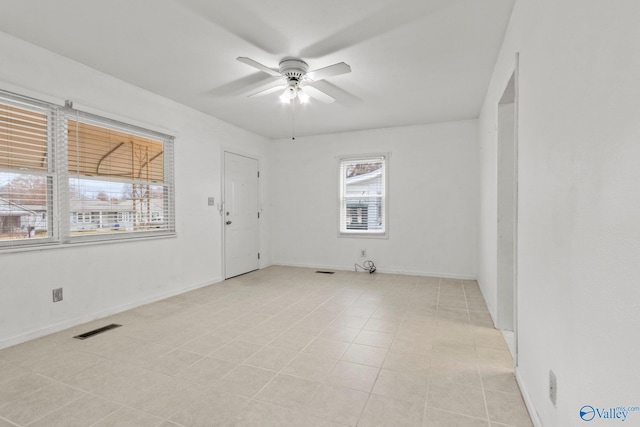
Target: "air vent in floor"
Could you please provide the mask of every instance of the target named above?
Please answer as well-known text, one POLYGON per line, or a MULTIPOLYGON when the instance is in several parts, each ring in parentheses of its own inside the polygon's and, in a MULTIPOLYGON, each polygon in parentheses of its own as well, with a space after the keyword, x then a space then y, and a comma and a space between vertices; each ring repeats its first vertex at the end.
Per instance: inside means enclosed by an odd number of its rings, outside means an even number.
POLYGON ((82 340, 89 338, 96 335, 121 326, 123 325, 113 324, 111 324, 88 332, 72 337, 74 338, 82 340))

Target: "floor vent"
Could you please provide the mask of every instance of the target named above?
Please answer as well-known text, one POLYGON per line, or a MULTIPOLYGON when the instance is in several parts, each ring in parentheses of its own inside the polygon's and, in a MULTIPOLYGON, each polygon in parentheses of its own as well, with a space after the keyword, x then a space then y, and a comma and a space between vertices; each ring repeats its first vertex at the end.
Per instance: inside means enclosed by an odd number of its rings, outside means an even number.
POLYGON ((72 338, 83 340, 112 329, 118 328, 119 327, 123 325, 115 324, 112 324, 105 326, 76 336, 72 338))
POLYGON ((334 272, 330 271, 317 271, 314 273, 325 274, 334 274, 334 272))

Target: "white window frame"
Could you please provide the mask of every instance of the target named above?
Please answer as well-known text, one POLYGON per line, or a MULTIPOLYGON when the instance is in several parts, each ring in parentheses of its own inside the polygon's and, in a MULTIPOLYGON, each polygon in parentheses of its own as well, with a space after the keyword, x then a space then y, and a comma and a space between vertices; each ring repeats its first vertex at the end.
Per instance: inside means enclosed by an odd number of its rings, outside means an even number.
MULTIPOLYGON (((338 195, 338 237, 371 238, 388 238, 389 232, 389 223, 388 219, 389 205, 388 185, 389 179, 389 163, 390 153, 375 153, 371 154, 349 155, 338 157, 338 180, 339 184, 338 195), (381 160, 383 163, 382 172, 382 186, 380 196, 373 196, 368 193, 366 199, 379 198, 381 205, 382 229, 360 229, 348 228, 346 219, 349 200, 356 200, 353 196, 346 196, 346 174, 345 166, 349 164, 358 163, 366 163, 381 160)), ((367 219, 370 217, 367 213, 367 219)))
MULTIPOLYGON (((46 176, 48 185, 45 218, 48 225, 48 234, 46 238, 27 238, 0 240, 0 251, 6 251, 47 246, 52 247, 59 247, 72 243, 110 240, 123 241, 145 238, 176 236, 175 203, 174 152, 174 136, 100 116, 79 111, 69 107, 64 107, 0 89, 0 103, 38 112, 47 115, 47 147, 46 160, 49 169, 45 172, 34 172, 29 174, 46 176), (163 221, 162 227, 154 227, 148 231, 125 233, 106 233, 102 235, 71 236, 71 224, 85 223, 86 219, 92 219, 95 214, 86 212, 82 215, 70 209, 68 158, 69 141, 67 135, 67 120, 78 120, 79 116, 84 120, 90 120, 104 127, 161 140, 163 144, 163 178, 162 185, 164 193, 161 217, 163 221)), ((0 172, 15 174, 25 173, 18 170, 0 168, 0 172)))
MULTIPOLYGON (((158 186, 162 186, 164 195, 164 206, 160 216, 167 219, 160 225, 149 220, 150 226, 144 231, 129 231, 118 229, 110 232, 82 235, 70 235, 70 242, 102 241, 107 240, 120 240, 129 238, 152 237, 166 235, 175 235, 175 206, 173 160, 173 137, 161 133, 100 116, 92 113, 83 112, 65 107, 65 115, 66 119, 95 126, 146 138, 162 141, 163 145, 163 182, 159 183, 145 182, 134 180, 101 178, 97 176, 98 180, 124 184, 128 183, 143 184, 158 186)), ((139 212, 135 218, 131 212, 125 212, 130 220, 143 219, 139 212)), ((72 176, 77 178, 91 180, 91 178, 76 176, 68 172, 66 178, 67 183, 72 176)), ((69 141, 67 147, 72 150, 73 143, 69 141)), ((96 215, 92 211, 92 217, 96 215)))
MULTIPOLYGON (((31 233, 30 224, 22 238, 4 240, 0 240, 0 249, 9 248, 18 248, 55 243, 59 237, 59 227, 55 220, 58 207, 55 192, 58 181, 58 176, 55 141, 56 137, 56 126, 58 122, 57 112, 53 109, 49 103, 26 97, 16 95, 0 90, 0 103, 37 114, 46 115, 46 155, 41 159, 46 166, 46 170, 31 170, 27 167, 16 169, 16 165, 6 168, 0 167, 0 172, 15 175, 27 175, 44 177, 46 184, 46 198, 44 207, 47 233, 46 237, 27 238, 31 233)), ((8 200, 8 203, 20 208, 20 205, 8 200)), ((33 211, 31 216, 38 217, 38 213, 33 211)), ((38 227, 34 223, 33 236, 38 227)))

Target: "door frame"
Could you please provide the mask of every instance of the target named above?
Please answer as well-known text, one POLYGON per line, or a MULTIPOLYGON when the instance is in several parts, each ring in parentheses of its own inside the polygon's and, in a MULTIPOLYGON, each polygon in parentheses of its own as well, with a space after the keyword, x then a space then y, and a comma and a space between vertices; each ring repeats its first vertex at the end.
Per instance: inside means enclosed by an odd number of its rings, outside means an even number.
POLYGON ((518 368, 518 311, 518 249, 519 235, 518 231, 519 227, 519 178, 520 174, 519 155, 519 51, 515 55, 514 78, 515 82, 514 131, 514 149, 515 175, 515 199, 514 208, 515 212, 514 231, 514 345, 515 349, 514 362, 514 366, 518 368))
MULTIPOLYGON (((226 229, 225 225, 226 195, 225 189, 226 187, 226 169, 225 154, 228 153, 256 160, 259 175, 258 180, 258 198, 257 202, 260 215, 257 231, 258 235, 258 250, 262 254, 261 226, 261 220, 263 217, 262 198, 261 171, 261 157, 253 153, 246 152, 229 147, 221 147, 221 168, 221 195, 220 199, 219 210, 221 233, 221 263, 222 279, 227 281, 226 266, 226 229)), ((262 269, 262 258, 258 260, 258 269, 262 269)))
POLYGON ((519 220, 518 216, 519 200, 518 188, 519 182, 519 142, 518 138, 519 130, 519 53, 516 53, 514 65, 509 75, 509 79, 502 96, 497 105, 498 111, 496 123, 498 128, 497 137, 497 157, 496 170, 498 182, 497 187, 497 194, 498 208, 497 215, 498 245, 497 250, 497 291, 496 326, 503 331, 513 329, 513 350, 514 366, 518 367, 518 228, 519 220), (510 144, 514 154, 510 159, 512 163, 506 165, 513 168, 511 187, 512 202, 509 206, 513 215, 511 224, 507 224, 511 229, 512 237, 511 246, 509 250, 513 263, 510 273, 511 284, 508 290, 504 288, 504 283, 501 278, 505 261, 501 256, 501 245, 499 237, 500 233, 500 197, 501 192, 500 181, 501 162, 500 149, 501 145, 500 130, 500 106, 513 103, 513 111, 512 115, 513 123, 513 139, 510 144), (501 306, 501 295, 507 292, 512 293, 508 307, 501 306), (504 102, 510 85, 513 81, 512 101, 504 102), (507 321, 501 314, 506 309, 511 311, 512 319, 507 321))

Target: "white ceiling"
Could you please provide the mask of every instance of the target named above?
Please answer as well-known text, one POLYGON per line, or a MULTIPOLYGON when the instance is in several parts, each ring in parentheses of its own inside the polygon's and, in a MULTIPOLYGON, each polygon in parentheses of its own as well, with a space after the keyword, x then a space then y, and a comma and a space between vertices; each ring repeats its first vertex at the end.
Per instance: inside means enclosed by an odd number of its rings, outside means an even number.
POLYGON ((343 61, 352 67, 351 73, 329 78, 316 86, 338 99, 334 104, 324 104, 314 100, 295 109, 295 134, 299 136, 477 118, 515 0, 137 0, 82 1, 78 0, 0 0, 0 30, 146 89, 269 138, 290 137, 292 132, 292 107, 280 103, 277 93, 258 98, 246 98, 250 93, 266 82, 269 76, 235 60, 239 56, 246 56, 273 68, 286 56, 300 56, 314 70, 343 61))

